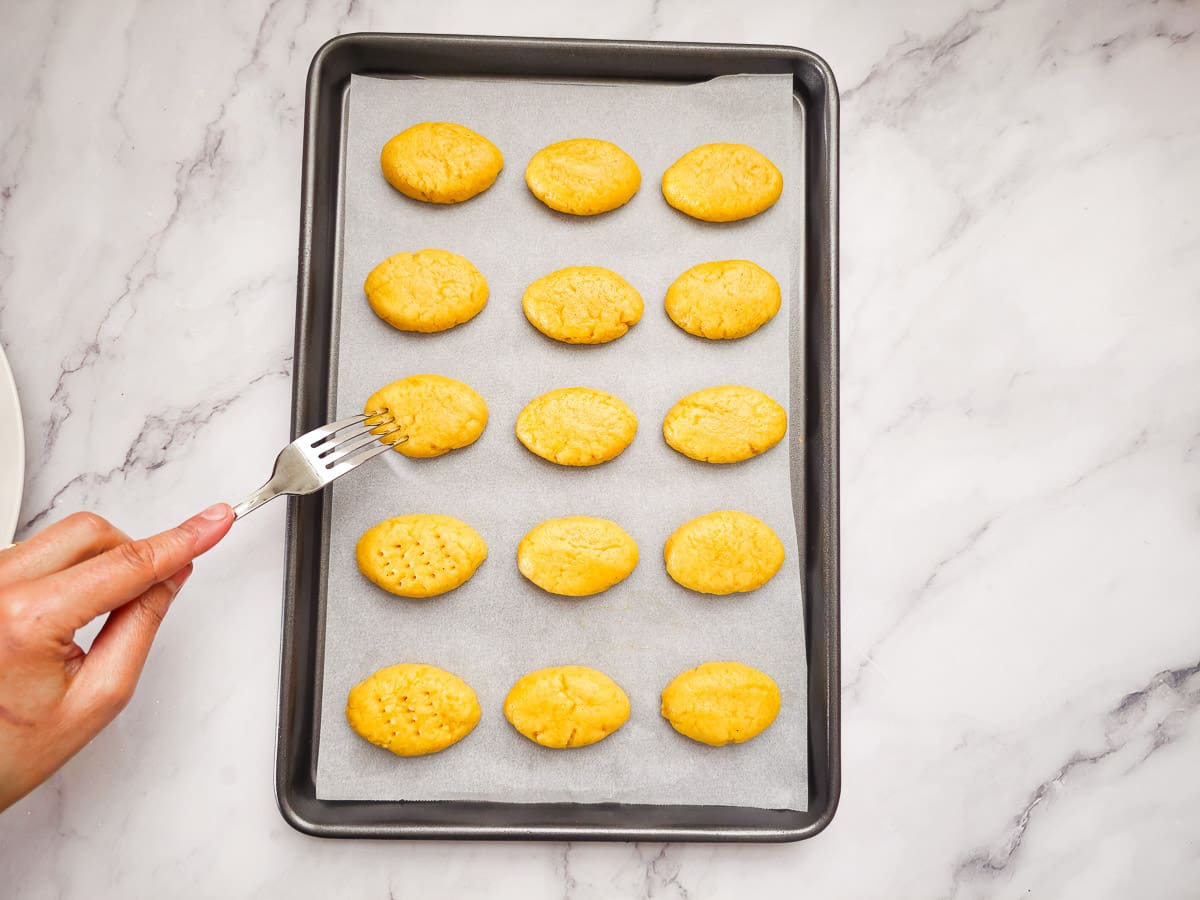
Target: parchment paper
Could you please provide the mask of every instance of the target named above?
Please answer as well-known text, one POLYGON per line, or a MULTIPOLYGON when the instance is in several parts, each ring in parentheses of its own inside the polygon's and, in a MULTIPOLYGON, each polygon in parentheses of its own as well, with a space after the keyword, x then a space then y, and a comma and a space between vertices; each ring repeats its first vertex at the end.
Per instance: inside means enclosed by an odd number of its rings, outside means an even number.
POLYGON ((700 85, 555 83, 502 80, 354 78, 349 90, 344 182, 344 221, 335 417, 355 414, 376 387, 414 373, 440 373, 470 383, 489 403, 490 423, 476 444, 433 460, 411 460, 392 453, 333 485, 316 794, 324 799, 638 802, 804 809, 807 803, 806 668, 802 608, 802 559, 793 511, 803 501, 799 265, 803 204, 798 129, 789 76, 726 76, 700 85), (350 687, 377 669, 398 662, 427 662, 456 673, 475 689, 484 713, 470 737, 439 754, 403 760, 360 739, 345 722, 344 703, 350 687), (490 556, 466 585, 438 599, 415 601, 392 597, 369 583, 355 568, 354 545, 362 531, 388 516, 415 512, 450 514, 470 523, 488 542, 490 556), (392 253, 428 247, 447 248, 472 260, 490 282, 490 302, 477 318, 448 332, 429 336, 399 333, 372 314, 361 289, 370 268, 392 253), (509 727, 501 707, 511 684, 528 671, 557 664, 585 664, 609 674, 631 697, 632 717, 617 733, 589 748, 554 751, 537 746, 509 727), (782 571, 763 590, 711 598, 679 588, 665 572, 661 549, 674 528, 697 515, 730 507, 765 519, 789 552, 782 571), (659 692, 675 675, 706 660, 739 660, 771 675, 782 688, 782 711, 773 727, 746 744, 711 749, 678 735, 659 714, 659 692), (461 122, 489 137, 505 154, 505 167, 494 187, 464 204, 445 207, 413 202, 392 189, 379 174, 378 151, 391 135, 423 119, 461 122), (669 448, 660 436, 663 417, 678 399, 694 390, 727 382, 755 386, 788 406, 791 416, 788 440, 756 459, 722 467, 691 461, 669 448), (515 556, 520 537, 542 520, 574 513, 611 518, 640 545, 640 563, 628 580, 596 597, 569 600, 541 592, 518 573, 515 556), (660 176, 684 151, 712 141, 746 142, 760 149, 785 171, 785 195, 770 211, 726 226, 695 222, 670 208, 661 197, 660 176), (586 470, 559 467, 531 455, 513 435, 516 416, 529 399, 561 386, 592 386, 624 398, 640 419, 637 438, 618 459, 586 470), (546 339, 524 320, 520 302, 525 286, 546 273, 571 264, 605 265, 622 274, 644 295, 645 318, 625 336, 604 346, 569 346, 546 339), (668 320, 662 302, 670 281, 697 262, 730 258, 753 259, 777 277, 787 299, 778 317, 746 339, 714 343, 687 335, 668 320), (643 172, 643 188, 625 208, 582 219, 552 212, 529 194, 522 177, 527 161, 543 145, 579 135, 612 139, 634 157, 643 172))

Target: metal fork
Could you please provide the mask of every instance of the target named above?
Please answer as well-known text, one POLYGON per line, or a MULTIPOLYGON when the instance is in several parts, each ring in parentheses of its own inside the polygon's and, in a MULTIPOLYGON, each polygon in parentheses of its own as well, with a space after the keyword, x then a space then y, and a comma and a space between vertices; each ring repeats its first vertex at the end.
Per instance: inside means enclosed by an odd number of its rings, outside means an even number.
POLYGON ((401 429, 386 410, 349 417, 312 430, 286 446, 277 457, 271 478, 261 487, 234 507, 235 518, 240 518, 282 493, 302 495, 313 493, 368 460, 383 453, 408 440, 406 435, 390 443, 382 443, 383 439, 398 433, 401 429), (377 431, 392 425, 398 426, 385 432, 377 431))

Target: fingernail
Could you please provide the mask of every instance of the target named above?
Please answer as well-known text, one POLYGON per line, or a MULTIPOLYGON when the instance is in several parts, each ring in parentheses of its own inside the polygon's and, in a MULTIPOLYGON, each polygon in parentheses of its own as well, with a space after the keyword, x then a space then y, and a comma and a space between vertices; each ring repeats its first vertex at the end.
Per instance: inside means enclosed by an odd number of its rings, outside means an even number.
POLYGON ((227 518, 229 508, 227 504, 223 503, 217 503, 198 514, 198 517, 213 521, 220 521, 227 518))
POLYGON ((191 564, 168 578, 164 582, 174 595, 178 593, 191 575, 193 570, 191 564))

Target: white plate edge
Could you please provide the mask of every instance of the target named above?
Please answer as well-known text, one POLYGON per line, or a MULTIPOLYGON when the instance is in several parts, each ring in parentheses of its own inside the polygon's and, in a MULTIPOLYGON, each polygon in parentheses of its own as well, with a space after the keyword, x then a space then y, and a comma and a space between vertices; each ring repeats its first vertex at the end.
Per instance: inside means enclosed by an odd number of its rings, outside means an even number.
POLYGON ((0 545, 7 544, 14 538, 19 518, 24 485, 25 463, 24 432, 21 406, 13 375, 2 346, 0 346, 0 390, 10 394, 15 415, 16 458, 17 462, 14 475, 16 504, 7 520, 0 520, 0 545))

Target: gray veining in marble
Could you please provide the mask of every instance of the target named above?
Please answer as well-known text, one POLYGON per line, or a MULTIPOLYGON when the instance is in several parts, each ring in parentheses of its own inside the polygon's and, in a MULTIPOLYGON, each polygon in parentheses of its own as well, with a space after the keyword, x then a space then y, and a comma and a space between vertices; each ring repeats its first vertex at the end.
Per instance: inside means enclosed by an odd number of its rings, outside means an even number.
POLYGON ((827 833, 800 846, 375 844, 322 842, 293 833, 275 811, 272 778, 283 509, 265 508, 203 562, 168 618, 131 707, 47 785, 0 817, 0 894, 21 898, 155 895, 167 883, 175 896, 608 897, 1192 898, 1200 895, 1200 348, 1200 38, 1200 6, 1183 1, 937 0, 915 3, 629 0, 593 4, 442 2, 8 2, 0 6, 0 334, 23 398, 29 465, 21 524, 25 533, 82 506, 100 511, 129 531, 151 531, 255 486, 287 434, 304 75, 313 51, 336 32, 380 30, 774 42, 804 45, 829 59, 842 85, 842 325, 845 764, 842 807, 827 833))

